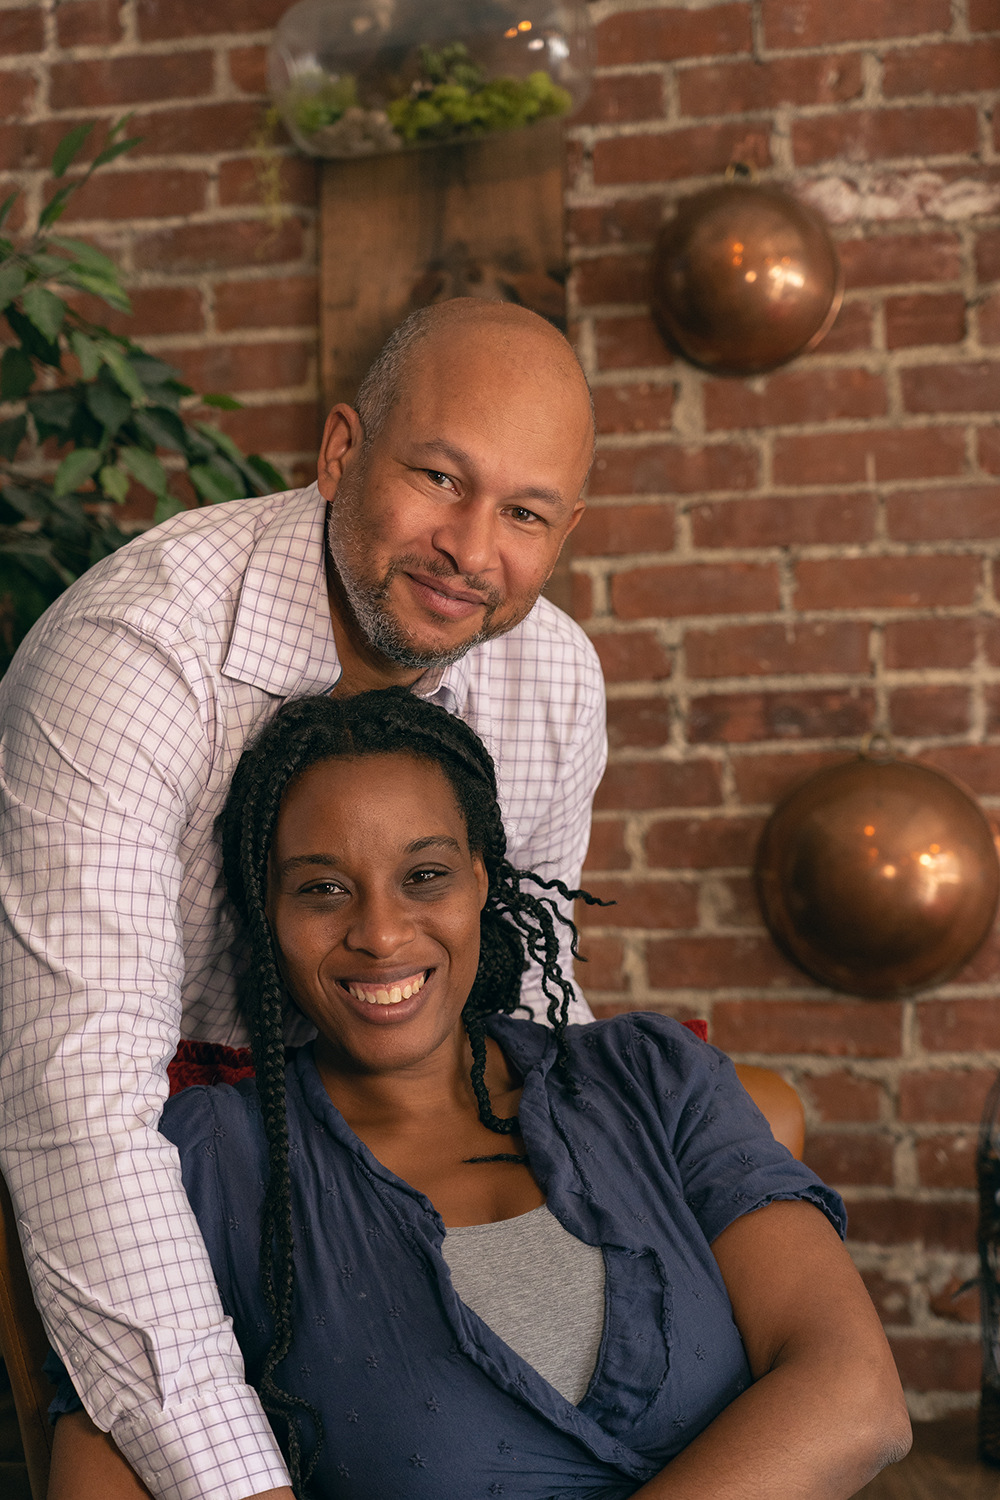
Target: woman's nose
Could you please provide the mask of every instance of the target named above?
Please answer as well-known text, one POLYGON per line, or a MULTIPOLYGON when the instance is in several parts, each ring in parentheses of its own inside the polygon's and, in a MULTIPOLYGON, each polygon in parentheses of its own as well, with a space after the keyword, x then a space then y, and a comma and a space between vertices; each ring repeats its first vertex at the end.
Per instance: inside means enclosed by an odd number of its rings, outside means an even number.
POLYGON ((356 902, 345 941, 348 948, 382 958, 390 956, 414 938, 416 930, 415 923, 404 902, 390 892, 372 892, 365 894, 356 902))

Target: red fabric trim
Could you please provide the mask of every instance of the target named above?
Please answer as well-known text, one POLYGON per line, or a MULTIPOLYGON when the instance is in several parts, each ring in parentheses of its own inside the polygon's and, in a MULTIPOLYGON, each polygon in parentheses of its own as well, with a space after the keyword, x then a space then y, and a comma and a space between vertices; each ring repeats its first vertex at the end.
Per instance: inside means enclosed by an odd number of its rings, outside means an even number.
POLYGON ((250 1049, 234 1049, 219 1044, 181 1039, 174 1057, 167 1069, 171 1096, 190 1086, 222 1083, 231 1084, 255 1075, 250 1049))
POLYGON ((706 1019, 691 1019, 682 1022, 681 1024, 688 1029, 702 1041, 708 1043, 708 1024, 706 1019))

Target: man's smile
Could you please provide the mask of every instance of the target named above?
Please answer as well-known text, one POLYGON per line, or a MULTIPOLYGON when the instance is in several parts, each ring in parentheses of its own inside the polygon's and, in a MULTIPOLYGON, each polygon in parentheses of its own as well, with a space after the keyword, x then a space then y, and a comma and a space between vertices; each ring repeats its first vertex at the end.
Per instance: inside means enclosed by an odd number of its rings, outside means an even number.
POLYGON ((482 595, 472 590, 453 585, 431 575, 405 570, 402 576, 406 578, 419 601, 436 613, 452 620, 466 620, 478 611, 487 607, 487 602, 482 595))

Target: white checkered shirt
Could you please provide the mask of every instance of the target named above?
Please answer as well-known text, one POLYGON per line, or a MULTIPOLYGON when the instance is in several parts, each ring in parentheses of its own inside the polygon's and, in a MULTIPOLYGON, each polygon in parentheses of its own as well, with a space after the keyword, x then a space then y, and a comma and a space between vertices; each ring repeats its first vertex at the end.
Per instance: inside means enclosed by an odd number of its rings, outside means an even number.
MULTIPOLYGON (((0 868, 2 1011, 0 1154, 17 1211, 29 1271, 51 1336, 96 1423, 112 1435, 152 1493, 172 1500, 236 1500, 287 1482, 286 1470, 220 1304, 207 1254, 181 1184, 176 1149, 156 1132, 178 1036, 240 1046, 246 1038, 235 1012, 232 935, 224 915, 213 825, 246 738, 288 698, 330 690, 340 676, 324 583, 324 501, 315 487, 181 514, 98 565, 56 602, 32 631, 0 686, 0 868)), ((588 839, 592 798, 605 762, 603 683, 594 650, 578 627, 543 599, 518 628, 421 681, 418 691, 466 719, 497 761, 511 862, 577 886, 588 839)))

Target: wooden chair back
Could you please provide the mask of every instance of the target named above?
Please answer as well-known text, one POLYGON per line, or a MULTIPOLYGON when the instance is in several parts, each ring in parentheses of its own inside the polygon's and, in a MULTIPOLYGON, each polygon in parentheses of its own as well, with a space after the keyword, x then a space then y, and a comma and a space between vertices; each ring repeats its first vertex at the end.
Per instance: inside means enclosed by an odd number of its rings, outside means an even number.
POLYGON ((10 1379, 33 1500, 46 1500, 53 1434, 47 1411, 54 1392, 42 1372, 42 1366, 50 1345, 34 1301, 23 1256, 13 1207, 6 1184, 0 1175, 0 1348, 10 1379))

